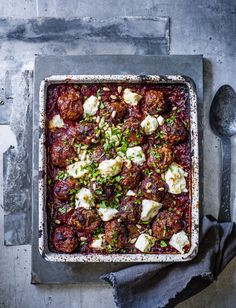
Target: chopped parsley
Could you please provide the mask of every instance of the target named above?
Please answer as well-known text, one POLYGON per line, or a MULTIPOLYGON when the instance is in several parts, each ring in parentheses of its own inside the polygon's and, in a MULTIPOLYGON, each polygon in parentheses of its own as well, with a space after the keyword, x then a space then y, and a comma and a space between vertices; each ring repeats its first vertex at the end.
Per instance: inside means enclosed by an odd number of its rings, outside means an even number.
POLYGON ((167 247, 167 243, 163 240, 161 240, 160 245, 161 248, 167 247))

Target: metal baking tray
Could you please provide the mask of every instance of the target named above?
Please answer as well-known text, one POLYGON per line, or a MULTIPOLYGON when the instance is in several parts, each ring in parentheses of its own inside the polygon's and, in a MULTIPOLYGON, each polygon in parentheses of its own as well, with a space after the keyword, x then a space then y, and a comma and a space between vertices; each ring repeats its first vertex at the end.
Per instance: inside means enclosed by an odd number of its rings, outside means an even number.
POLYGON ((48 261, 59 262, 179 262, 188 261, 194 258, 198 252, 199 238, 199 168, 198 145, 197 102, 197 97, 193 80, 189 77, 178 75, 167 75, 163 76, 155 75, 57 75, 45 78, 41 83, 39 97, 39 106, 40 116, 39 123, 40 127, 39 148, 39 222, 38 231, 39 229, 39 251, 43 258, 48 261), (86 254, 75 253, 67 254, 51 252, 48 246, 47 206, 47 168, 46 145, 45 147, 47 125, 46 116, 46 111, 47 89, 50 84, 62 84, 64 83, 134 83, 173 84, 183 84, 187 86, 189 93, 190 119, 191 164, 191 168, 192 186, 190 191, 191 207, 191 228, 190 249, 187 253, 157 254, 140 253, 136 254, 107 254, 105 255, 100 253, 86 254))

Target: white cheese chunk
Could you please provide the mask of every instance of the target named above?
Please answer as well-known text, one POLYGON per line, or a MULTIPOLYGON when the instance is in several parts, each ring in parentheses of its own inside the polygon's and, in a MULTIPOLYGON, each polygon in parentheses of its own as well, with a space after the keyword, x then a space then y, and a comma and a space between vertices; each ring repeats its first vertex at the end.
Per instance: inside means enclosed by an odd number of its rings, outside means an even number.
POLYGON ((177 233, 172 236, 169 242, 169 244, 181 253, 185 253, 184 252, 183 248, 187 245, 191 245, 190 244, 189 240, 185 232, 183 230, 177 233))
POLYGON ((135 247, 142 252, 149 252, 152 247, 153 246, 155 242, 155 238, 147 234, 141 234, 138 238, 135 244, 135 247))
POLYGON ((146 221, 150 221, 153 217, 157 215, 162 206, 162 204, 158 202, 151 200, 146 199, 142 200, 142 205, 141 220, 146 221))
POLYGON ((143 128, 146 135, 151 135, 156 130, 158 126, 158 122, 156 118, 152 116, 148 115, 141 123, 141 127, 143 128))
POLYGON ((123 95, 124 101, 128 104, 133 105, 131 106, 136 106, 141 99, 143 97, 137 93, 131 91, 130 89, 126 88, 124 91, 123 95))
POLYGON ((71 176, 75 178, 80 178, 84 176, 84 175, 88 173, 88 170, 86 168, 89 162, 87 161, 78 161, 80 162, 76 162, 67 166, 67 173, 71 176))
POLYGON ((186 186, 186 182, 185 178, 186 174, 182 168, 181 166, 176 163, 172 163, 169 167, 164 176, 164 178, 169 188, 169 192, 173 194, 179 194, 183 192, 187 192, 186 186))
POLYGON ((98 211, 99 215, 101 216, 102 220, 106 222, 106 221, 110 221, 111 220, 118 214, 118 210, 111 208, 99 208, 98 211))
POLYGON ((94 239, 90 245, 91 248, 101 250, 99 249, 103 249, 104 239, 104 234, 99 234, 97 239, 94 239))
POLYGON ((128 159, 133 161, 135 163, 139 165, 141 165, 145 162, 146 158, 144 153, 141 147, 140 146, 136 146, 134 147, 128 148, 126 154, 126 155, 128 159))
POLYGON ((86 99, 83 105, 84 113, 84 115, 95 115, 98 109, 100 101, 99 103, 99 101, 97 97, 95 96, 90 96, 90 97, 86 99))
POLYGON ((61 118, 59 114, 57 115, 55 115, 49 122, 49 126, 48 124, 49 129, 56 128, 62 128, 64 126, 64 122, 62 118, 61 118))
POLYGON ((93 196, 91 192, 88 188, 81 188, 78 192, 75 197, 75 202, 76 208, 81 207, 88 209, 89 209, 94 206, 93 196))
POLYGON ((159 125, 163 125, 164 123, 164 119, 161 115, 157 117, 157 120, 159 125))
POLYGON ((128 196, 136 196, 136 193, 132 190, 128 190, 126 194, 128 196))
POLYGON ((103 161, 99 164, 98 169, 103 176, 114 176, 120 173, 122 167, 123 161, 124 160, 120 157, 116 157, 115 159, 105 160, 103 161))

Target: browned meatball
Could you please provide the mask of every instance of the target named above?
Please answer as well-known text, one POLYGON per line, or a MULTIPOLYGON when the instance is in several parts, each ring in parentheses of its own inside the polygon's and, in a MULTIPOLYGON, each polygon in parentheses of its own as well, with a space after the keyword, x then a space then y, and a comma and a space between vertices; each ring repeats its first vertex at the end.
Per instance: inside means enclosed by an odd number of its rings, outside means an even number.
POLYGON ((51 161, 54 166, 63 167, 67 166, 71 161, 72 160, 76 157, 76 153, 73 147, 69 144, 60 140, 59 140, 52 144, 52 145, 50 148, 51 161))
POLYGON ((54 189, 53 188, 55 198, 57 199, 66 201, 69 197, 70 190, 74 188, 76 184, 74 179, 70 178, 68 178, 64 180, 59 180, 55 182, 54 189))
POLYGON ((188 193, 179 195, 174 195, 170 193, 167 193, 162 201, 163 208, 174 208, 183 207, 187 206, 188 208, 189 202, 189 197, 188 193))
POLYGON ((166 183, 162 180, 161 176, 157 175, 151 175, 150 177, 146 177, 141 183, 141 189, 142 193, 145 198, 159 202, 162 200, 165 195, 167 191, 167 187, 166 183))
POLYGON ((109 112, 109 115, 107 116, 107 120, 111 121, 112 123, 116 124, 120 123, 123 119, 126 113, 126 105, 124 103, 120 102, 112 102, 108 104, 107 103, 107 108, 109 112))
POLYGON ((173 212, 170 212, 166 210, 164 210, 158 214, 153 223, 152 226, 153 235, 159 239, 170 239, 172 235, 178 232, 181 228, 181 216, 173 212))
POLYGON ((134 118, 128 118, 128 119, 124 121, 123 128, 122 127, 123 134, 125 134, 126 139, 130 146, 131 145, 137 145, 142 144, 145 140, 145 136, 142 134, 139 120, 134 118))
POLYGON ((124 225, 116 220, 111 220, 113 221, 109 221, 104 224, 105 230, 105 241, 113 248, 117 250, 124 248, 124 247, 126 243, 126 232, 124 225))
POLYGON ((135 163, 132 163, 128 164, 124 164, 121 171, 120 175, 121 177, 120 184, 124 187, 128 189, 133 189, 137 187, 139 183, 141 174, 140 169, 135 163))
POLYGON ((185 140, 187 136, 187 132, 183 124, 179 121, 175 121, 170 123, 169 123, 162 126, 161 129, 163 136, 164 139, 167 144, 176 144, 185 140))
POLYGON ((57 103, 58 108, 61 116, 64 119, 75 120, 79 120, 83 114, 83 109, 82 100, 79 94, 79 93, 72 89, 67 92, 59 97, 57 103))
POLYGON ((58 251, 59 252, 68 253, 72 253, 77 247, 79 243, 78 239, 76 236, 76 235, 73 230, 69 227, 64 226, 60 226, 55 229, 52 234, 52 242, 54 249, 58 251))
POLYGON ((140 205, 135 202, 136 198, 129 197, 125 197, 122 201, 119 207, 119 211, 120 217, 121 220, 128 225, 137 224, 140 219, 141 211, 140 205))
POLYGON ((91 181, 90 186, 91 191, 92 189, 93 194, 96 198, 98 200, 109 200, 112 196, 114 192, 114 186, 112 185, 107 185, 98 183, 95 181, 91 181))
POLYGON ((148 90, 145 97, 145 103, 144 110, 149 114, 154 115, 158 113, 163 113, 167 111, 169 106, 169 105, 167 101, 164 97, 164 95, 162 91, 156 90, 148 90))
POLYGON ((68 224, 74 227, 78 232, 82 234, 87 235, 91 234, 101 223, 101 221, 100 217, 96 211, 92 209, 88 210, 84 208, 80 207, 72 211, 68 220, 68 224))
POLYGON ((174 155, 171 149, 165 146, 158 148, 152 148, 149 150, 149 154, 148 158, 147 163, 149 167, 158 173, 162 173, 167 170, 169 166, 173 161, 174 155))
POLYGON ((96 124, 87 122, 85 122, 77 125, 76 130, 76 138, 77 142, 89 145, 95 140, 96 140, 95 132, 96 126, 96 124))

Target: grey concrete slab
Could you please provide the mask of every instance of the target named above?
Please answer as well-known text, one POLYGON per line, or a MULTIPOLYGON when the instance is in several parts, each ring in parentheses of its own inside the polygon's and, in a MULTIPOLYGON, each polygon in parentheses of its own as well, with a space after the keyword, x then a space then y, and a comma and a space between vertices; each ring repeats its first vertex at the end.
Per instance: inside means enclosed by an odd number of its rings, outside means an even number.
MULTIPOLYGON (((42 283, 46 284, 59 283, 90 283, 103 284, 99 280, 99 276, 103 273, 131 265, 129 263, 117 264, 111 263, 97 264, 69 263, 71 264, 47 262, 39 255, 38 246, 38 175, 38 143, 39 137, 38 126, 38 96, 40 83, 45 77, 56 74, 76 74, 80 71, 80 74, 158 74, 162 75, 169 74, 180 74, 190 76, 196 84, 199 101, 198 107, 202 106, 203 87, 203 73, 202 56, 126 56, 128 55, 118 56, 105 55, 103 56, 69 56, 65 57, 43 56, 38 56, 35 61, 34 98, 34 147, 33 151, 34 155, 33 174, 34 174, 33 183, 33 235, 32 258, 32 283, 42 283)), ((199 112, 203 109, 199 107, 199 112)), ((198 118, 201 119, 201 113, 198 118)), ((202 130, 200 125, 200 133, 202 130)))

